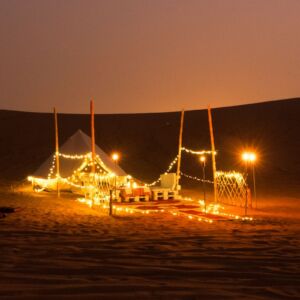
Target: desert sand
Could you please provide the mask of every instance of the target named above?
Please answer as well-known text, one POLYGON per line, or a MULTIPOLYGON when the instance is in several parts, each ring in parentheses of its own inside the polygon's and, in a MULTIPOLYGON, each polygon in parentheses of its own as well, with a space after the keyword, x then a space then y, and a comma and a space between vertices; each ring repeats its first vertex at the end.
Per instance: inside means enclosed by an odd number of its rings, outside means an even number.
MULTIPOLYGON (((0 207, 13 207, 16 211, 0 219, 0 299, 197 299, 300 299, 300 293, 300 165, 299 154, 300 102, 298 98, 286 101, 281 101, 212 110, 216 141, 218 170, 244 170, 238 158, 243 145, 257 147, 259 158, 256 169, 258 197, 258 209, 251 209, 248 213, 255 218, 252 222, 230 221, 199 222, 195 219, 175 216, 167 212, 144 214, 119 214, 110 218, 105 211, 96 210, 76 201, 76 195, 65 194, 59 199, 53 194, 12 191, 14 186, 26 181, 26 176, 32 174, 54 151, 53 114, 0 111, 0 123, 2 130, 0 136, 0 207)), ((96 143, 108 153, 118 150, 121 154, 120 164, 130 175, 150 183, 164 172, 177 153, 179 122, 179 113, 123 115, 96 115, 96 143)), ((183 139, 183 146, 194 149, 210 149, 207 111, 187 111, 183 139)), ((60 136, 61 144, 79 129, 90 135, 89 115, 59 114, 60 136)), ((183 155, 182 171, 194 176, 201 176, 201 167, 195 157, 183 155)), ((198 182, 191 182, 182 177, 182 184, 188 197, 200 198, 201 188, 198 182)), ((225 206, 226 211, 242 215, 244 210, 225 206)), ((211 164, 208 164, 208 178, 212 178, 211 164)))
POLYGON ((0 193, 0 207, 7 206, 17 208, 16 212, 9 214, 0 220, 0 299, 176 299, 300 299, 300 226, 299 199, 290 198, 282 199, 259 199, 259 209, 248 211, 255 218, 252 222, 230 221, 200 222, 184 217, 177 217, 168 213, 132 214, 119 214, 110 218, 105 211, 93 209, 77 201, 74 195, 64 195, 58 200, 54 194, 14 193, 9 191, 0 193))

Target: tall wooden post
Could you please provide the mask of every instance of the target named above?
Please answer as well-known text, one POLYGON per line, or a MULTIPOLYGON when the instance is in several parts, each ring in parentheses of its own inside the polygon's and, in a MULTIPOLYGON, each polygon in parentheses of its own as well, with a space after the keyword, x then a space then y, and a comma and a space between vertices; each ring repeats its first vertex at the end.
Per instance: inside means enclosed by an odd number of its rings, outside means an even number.
POLYGON ((211 111, 210 105, 208 108, 208 118, 209 122, 210 138, 211 142, 212 160, 213 175, 214 187, 214 201, 217 202, 218 200, 217 191, 217 187, 216 168, 216 160, 215 155, 216 157, 215 147, 214 136, 213 125, 211 111))
POLYGON ((94 120, 94 102, 92 99, 90 102, 91 124, 91 144, 92 162, 92 173, 96 174, 95 173, 95 137, 94 120))
POLYGON ((59 153, 59 145, 58 128, 58 124, 56 108, 54 106, 54 112, 55 130, 55 146, 56 164, 56 170, 57 188, 57 196, 60 197, 60 189, 59 185, 60 173, 59 153))
POLYGON ((109 215, 112 216, 113 214, 113 203, 112 205, 113 201, 113 192, 110 188, 110 192, 109 205, 109 215))
POLYGON ((178 192, 179 188, 180 173, 181 161, 182 143, 183 126, 184 122, 184 110, 182 110, 181 114, 180 129, 179 136, 178 153, 177 167, 176 180, 176 189, 178 192))

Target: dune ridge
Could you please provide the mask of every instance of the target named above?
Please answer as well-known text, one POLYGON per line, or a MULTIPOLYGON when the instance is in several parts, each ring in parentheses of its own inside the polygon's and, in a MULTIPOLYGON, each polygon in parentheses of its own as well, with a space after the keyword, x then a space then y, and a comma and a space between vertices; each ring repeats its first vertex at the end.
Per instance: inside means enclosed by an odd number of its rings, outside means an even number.
MULTIPOLYGON (((225 170, 235 169, 243 172, 243 167, 240 162, 239 153, 244 145, 256 148, 260 156, 256 170, 258 189, 261 193, 271 193, 283 195, 297 196, 300 190, 300 158, 299 154, 300 144, 299 134, 300 126, 300 98, 294 99, 213 109, 213 117, 216 143, 216 147, 218 151, 217 164, 218 169, 225 170)), ((102 115, 95 115, 96 143, 107 153, 117 150, 121 153, 122 157, 120 164, 126 171, 136 177, 149 182, 157 178, 167 167, 177 153, 177 149, 179 126, 179 112, 170 113, 102 115)), ((25 179, 27 175, 35 171, 42 162, 53 153, 54 141, 53 116, 49 113, 32 113, 1 110, 0 115, 0 125, 2 129, 0 133, 0 178, 5 181, 19 181, 25 179)), ((186 111, 183 139, 183 146, 194 149, 210 149, 210 144, 207 117, 207 112, 204 110, 186 111)), ((61 144, 78 129, 90 134, 89 115, 59 114, 60 142, 61 144)), ((195 157, 183 156, 182 171, 192 175, 199 175, 201 171, 195 157)), ((183 185, 188 188, 198 185, 183 178, 183 185)), ((96 107, 101 107, 101 102, 96 102, 96 107)), ((208 165, 208 175, 210 170, 208 165)))

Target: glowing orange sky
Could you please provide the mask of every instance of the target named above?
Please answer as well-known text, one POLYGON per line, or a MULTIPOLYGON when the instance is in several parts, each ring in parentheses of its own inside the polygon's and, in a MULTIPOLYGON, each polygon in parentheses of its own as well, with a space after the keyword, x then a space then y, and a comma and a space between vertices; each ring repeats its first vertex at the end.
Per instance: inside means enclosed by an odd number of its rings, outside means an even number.
POLYGON ((197 109, 206 107, 209 103, 214 107, 300 96, 300 0, 230 0, 166 1, 160 0, 138 1, 106 1, 74 0, 70 1, 40 0, 32 1, 0 0, 0 42, 1 56, 0 79, 0 108, 33 111, 49 111, 54 104, 60 112, 88 112, 90 97, 95 99, 96 113, 174 111, 182 108, 197 109))

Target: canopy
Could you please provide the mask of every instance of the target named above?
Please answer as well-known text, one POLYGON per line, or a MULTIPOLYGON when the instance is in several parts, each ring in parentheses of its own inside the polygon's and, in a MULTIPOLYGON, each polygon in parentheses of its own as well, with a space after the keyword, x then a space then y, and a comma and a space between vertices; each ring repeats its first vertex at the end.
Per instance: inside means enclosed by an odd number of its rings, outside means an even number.
MULTIPOLYGON (((60 177, 66 178, 70 176, 82 165, 84 158, 80 159, 73 156, 81 156, 91 152, 91 138, 80 130, 79 130, 73 135, 61 146, 59 151, 61 155, 60 158, 60 177), (64 157, 64 155, 70 155, 69 158, 64 157)), ((111 159, 99 146, 95 145, 95 151, 99 158, 110 172, 115 174, 118 176, 127 176, 126 172, 111 159)), ((43 178, 48 178, 49 172, 53 169, 53 176, 54 178, 56 173, 55 164, 55 153, 52 154, 39 168, 33 175, 34 177, 43 178)))

